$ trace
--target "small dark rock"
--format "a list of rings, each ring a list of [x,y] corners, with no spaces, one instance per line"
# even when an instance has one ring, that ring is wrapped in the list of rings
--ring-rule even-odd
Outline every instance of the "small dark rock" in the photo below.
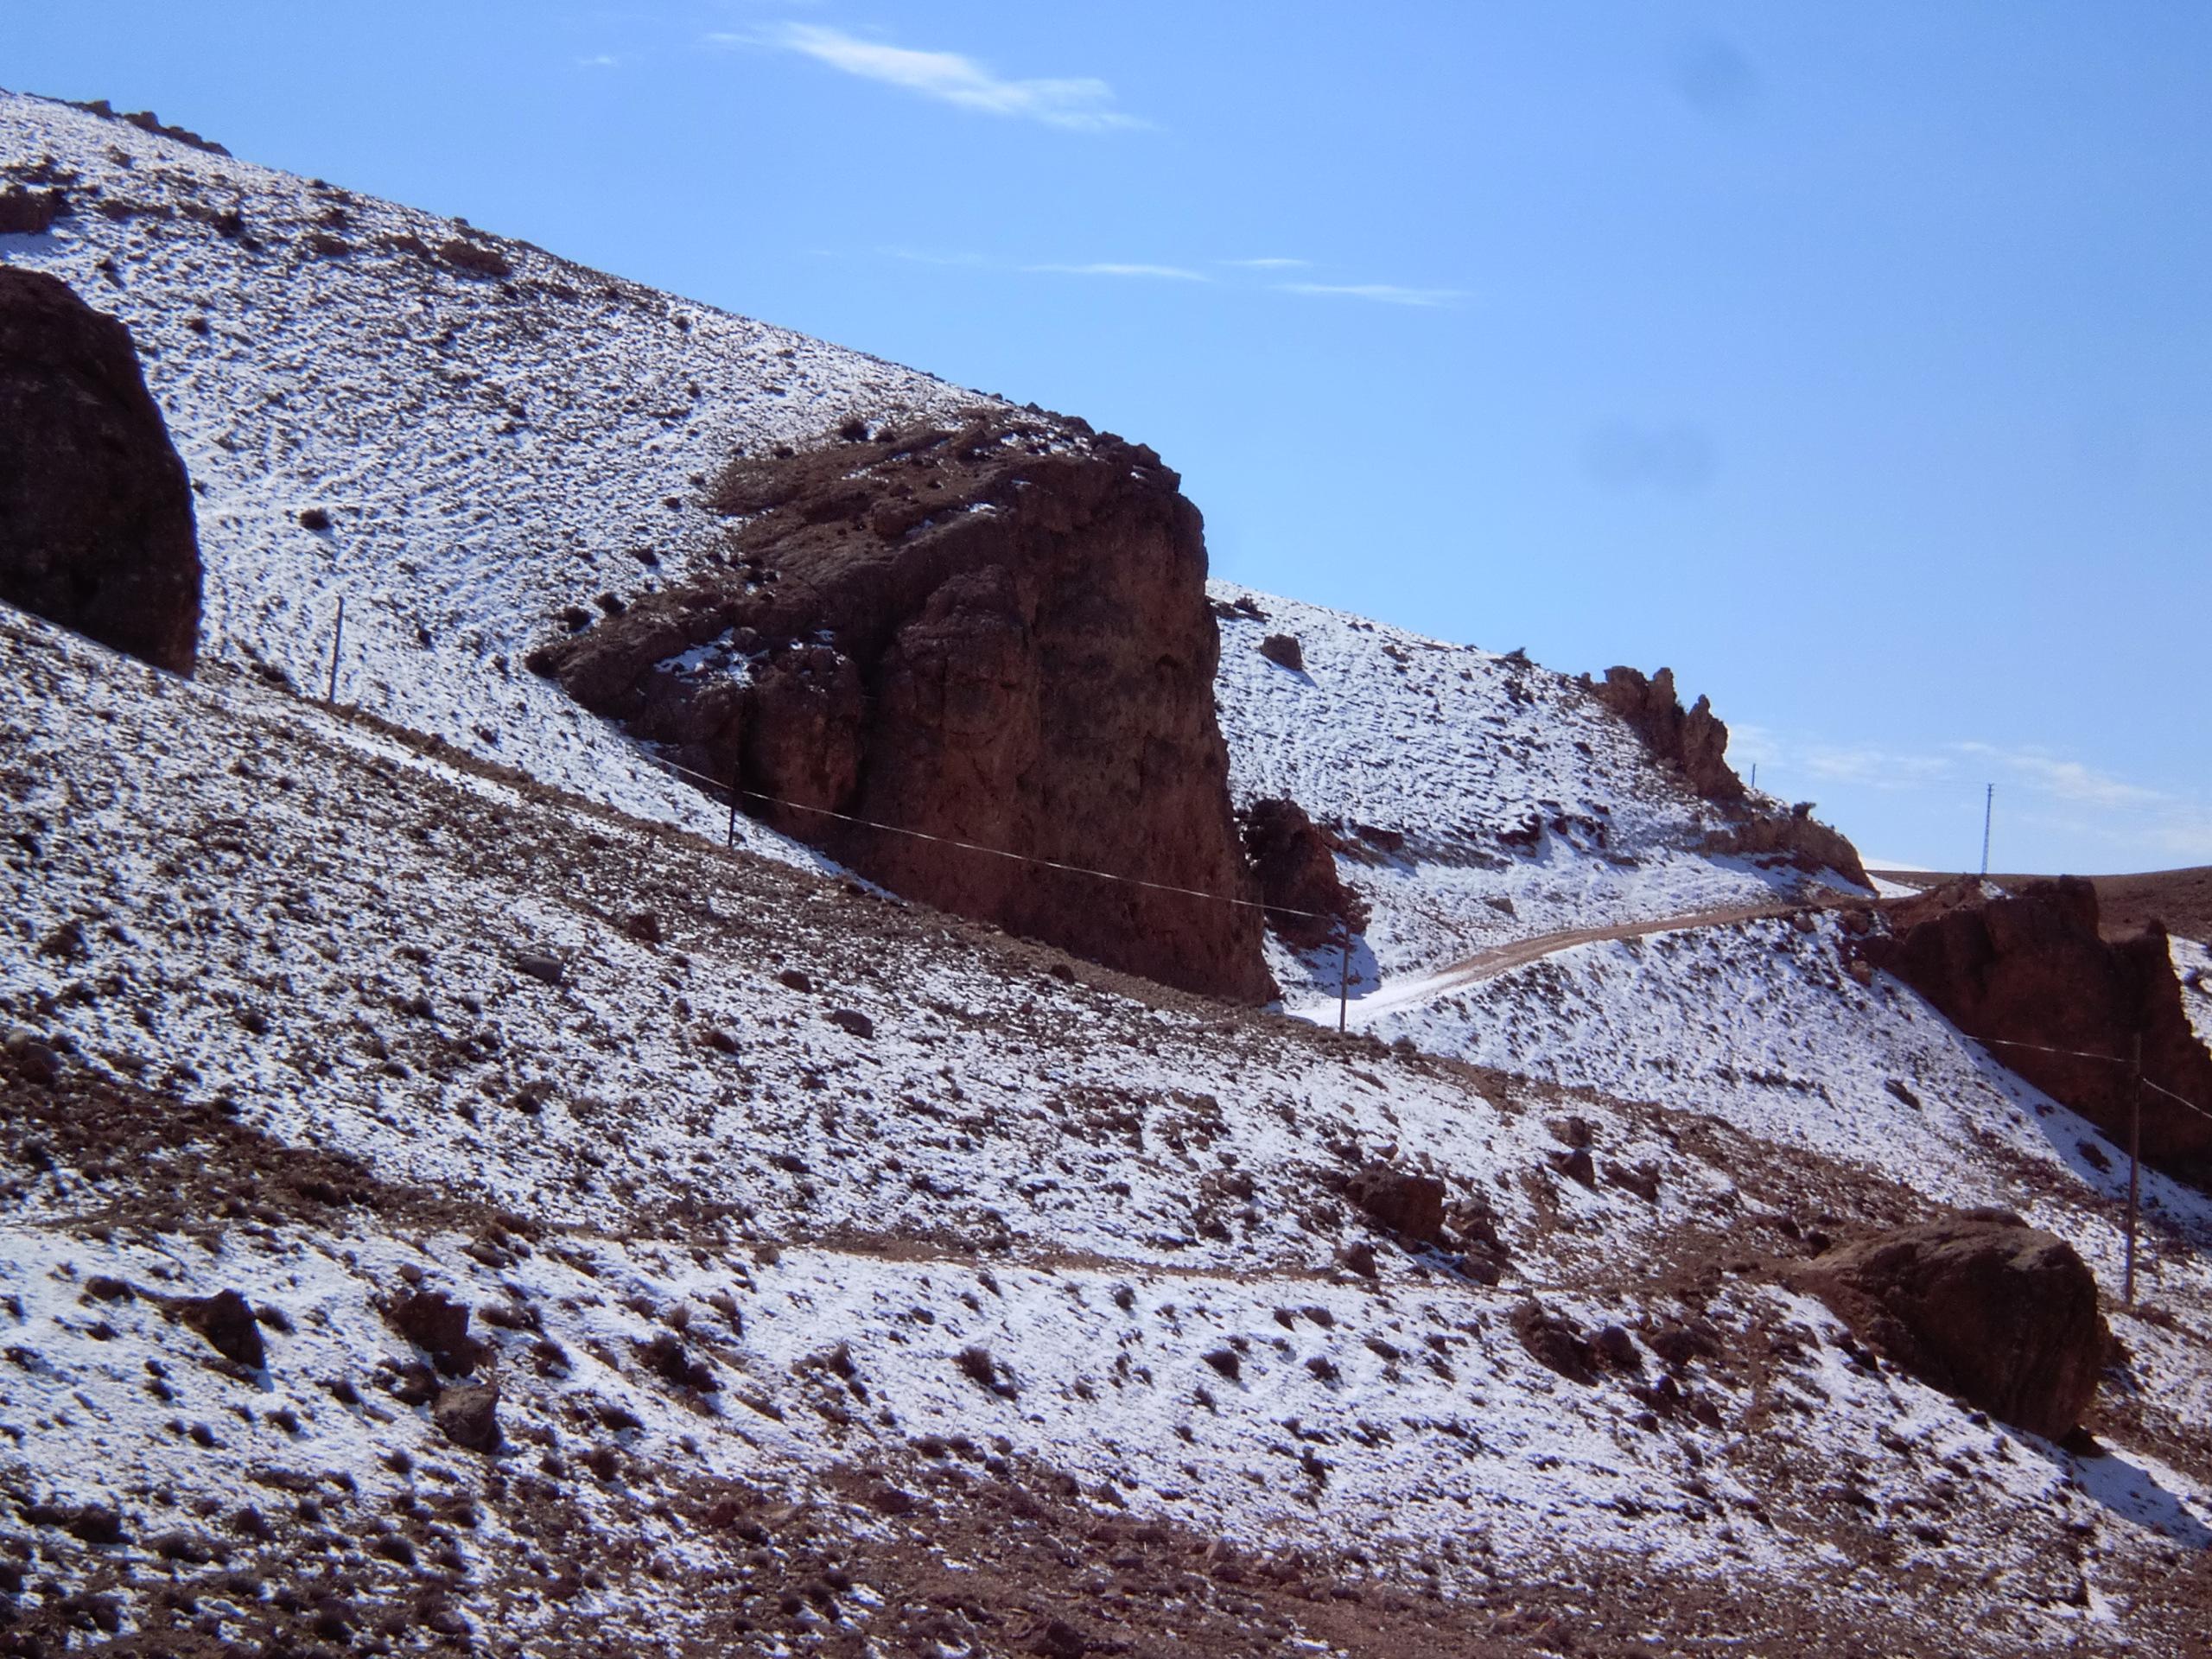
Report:
[[[1595,1189],[1596,1172],[1592,1153],[1586,1145],[1570,1148],[1557,1149],[1548,1154],[1548,1160],[1557,1171],[1586,1187]]]
[[[1567,1317],[1551,1313],[1532,1300],[1517,1306],[1512,1316],[1512,1330],[1525,1349],[1541,1364],[1572,1381],[1586,1385],[1595,1382],[1596,1353],[1577,1325]]]
[[[1446,1184],[1439,1179],[1401,1170],[1387,1164],[1372,1163],[1355,1173],[1346,1188],[1345,1197],[1367,1215],[1378,1228],[1394,1235],[1408,1246],[1437,1243],[1442,1235]]]
[[[325,531],[332,527],[332,519],[326,509],[317,506],[302,509],[297,516],[297,522],[302,528],[312,531]]]
[[[855,1037],[867,1039],[874,1035],[874,1023],[869,1017],[855,1010],[839,1008],[830,1012],[825,1017],[829,1022]]]
[[[488,1453],[498,1447],[501,1438],[497,1413],[500,1395],[495,1383],[448,1386],[439,1394],[432,1411],[434,1423],[448,1441],[468,1450]]]
[[[777,975],[778,982],[790,989],[800,992],[811,992],[814,988],[813,983],[809,976],[798,969],[784,969]]]
[[[486,1344],[469,1334],[472,1307],[436,1291],[420,1291],[402,1296],[386,1310],[386,1321],[399,1334],[429,1354],[442,1371],[451,1376],[474,1370],[488,1352]]]
[[[85,1543],[98,1546],[116,1545],[124,1541],[124,1529],[122,1518],[116,1510],[98,1505],[88,1505],[78,1510],[61,1522],[63,1529]]]
[[[552,986],[561,983],[564,976],[564,965],[559,957],[546,952],[525,951],[516,954],[514,964],[518,971]]]
[[[1289,671],[1303,672],[1302,647],[1297,637],[1277,633],[1267,636],[1258,648],[1261,654],[1269,661]]]
[[[266,1354],[261,1332],[250,1303],[237,1290],[226,1288],[207,1298],[186,1300],[176,1306],[176,1316],[203,1336],[216,1351],[225,1357],[254,1370],[266,1364]]]

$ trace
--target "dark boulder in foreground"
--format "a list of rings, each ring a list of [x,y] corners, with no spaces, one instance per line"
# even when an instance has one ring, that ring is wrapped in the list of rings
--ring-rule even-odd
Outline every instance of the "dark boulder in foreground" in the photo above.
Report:
[[[2139,933],[2113,940],[2102,937],[2095,887],[2069,876],[1991,898],[1974,878],[1964,878],[1888,907],[1889,936],[1866,938],[1859,949],[1871,962],[1908,982],[1967,1034],[1987,1042],[2001,1064],[2087,1117],[2126,1147],[2133,1107],[2128,1065],[2133,1038],[2141,1034],[2144,1077],[2154,1084],[2141,1092],[2142,1153],[2146,1159],[2202,1185],[2212,1185],[2212,1121],[2171,1097],[2212,1109],[2212,1056],[2190,1023],[2164,930],[2154,922]]]
[[[1192,893],[1256,899],[1227,798],[1227,754],[1212,702],[1219,641],[1205,596],[1201,518],[1154,452],[1060,418],[978,408],[956,423],[874,431],[856,419],[810,448],[736,460],[710,491],[708,504],[730,519],[719,564],[531,656],[581,702],[715,782],[735,779],[745,810],[901,893],[1190,990],[1256,1001],[1271,995],[1256,910]],[[1119,882],[1030,860],[1136,878]]]
[[[129,331],[120,321],[87,307],[66,284],[40,271],[0,266],[0,598],[173,672],[190,673],[195,662],[200,612],[201,571],[188,475],[141,375]]]
[[[2070,1244],[2002,1211],[1975,1210],[1933,1224],[1893,1231],[1828,1250],[1791,1274],[1797,1287],[1819,1296],[1866,1343],[1901,1368],[2018,1427],[2058,1440],[2082,1422],[2112,1346],[2094,1276]]]

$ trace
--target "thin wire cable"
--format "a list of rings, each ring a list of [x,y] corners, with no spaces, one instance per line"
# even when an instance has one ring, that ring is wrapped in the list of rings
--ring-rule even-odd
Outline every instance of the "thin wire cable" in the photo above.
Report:
[[[759,791],[738,788],[658,756],[646,755],[649,761],[675,773],[699,781],[726,795],[733,794],[791,810],[813,813],[858,826],[1008,860],[1183,896],[1195,897],[1271,913],[1332,921],[1339,919],[1332,913],[1314,912],[1216,893],[1026,855],[872,820],[825,808],[783,799]]]
[[[2122,1065],[2131,1065],[2130,1061],[2119,1057],[2083,1051],[2067,1050],[2004,1039],[1983,1038],[1975,1039],[1987,1045],[2000,1046],[2059,1056],[2082,1058]],[[2165,1096],[2199,1116],[2212,1119],[2211,1112],[2147,1077],[2140,1079],[2145,1086]]]

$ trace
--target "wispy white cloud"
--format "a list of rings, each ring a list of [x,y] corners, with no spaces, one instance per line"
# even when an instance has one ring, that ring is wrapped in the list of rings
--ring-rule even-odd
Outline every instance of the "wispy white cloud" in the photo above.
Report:
[[[981,255],[968,251],[948,252],[902,246],[886,246],[876,250],[882,256],[910,263],[944,267],[979,267],[988,263]]]
[[[1083,264],[1042,264],[1022,266],[1024,272],[1077,275],[1205,283],[1212,279],[1202,272],[1181,266],[1144,263],[1097,262]]]
[[[866,39],[829,26],[791,22],[749,34],[718,34],[708,37],[715,44],[765,46],[802,54],[844,73],[891,86],[976,112],[1032,120],[1067,130],[1095,132],[1142,128],[1150,124],[1115,107],[1116,96],[1109,84],[1097,78],[1010,79],[997,74],[973,58],[954,52],[916,49]]]
[[[604,52],[578,58],[576,61],[578,67],[590,68],[607,68],[617,67],[621,60],[616,56]]]
[[[1279,291],[1307,296],[1345,298],[1408,307],[1434,308],[1451,306],[1466,296],[1458,289],[1415,288],[1388,283],[1326,283],[1300,282],[1276,284]]]
[[[1309,268],[1313,262],[1303,258],[1282,257],[1262,257],[1217,260],[1214,263],[1230,267],[1262,270]]]
[[[1961,753],[1975,756],[2011,774],[2016,785],[2057,799],[2090,806],[2134,809],[2167,804],[2174,799],[2164,791],[2130,783],[2079,762],[2064,760],[2036,749],[2006,751],[1985,743],[1963,742],[1955,746]]]

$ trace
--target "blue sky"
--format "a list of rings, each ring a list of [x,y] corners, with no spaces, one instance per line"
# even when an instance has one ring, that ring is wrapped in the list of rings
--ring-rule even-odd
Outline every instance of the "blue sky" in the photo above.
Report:
[[[1732,723],[1738,767],[1837,821],[1870,855],[1950,868],[1979,858],[1983,783],[1997,783],[1996,865],[2106,871],[2212,861],[2212,8],[2198,3],[1521,4],[1007,4],[389,3],[369,7],[78,0],[0,12],[0,85],[158,111],[256,160],[449,213],[589,263],[1140,437],[1184,473],[1221,575],[1575,671],[1667,664]]]

